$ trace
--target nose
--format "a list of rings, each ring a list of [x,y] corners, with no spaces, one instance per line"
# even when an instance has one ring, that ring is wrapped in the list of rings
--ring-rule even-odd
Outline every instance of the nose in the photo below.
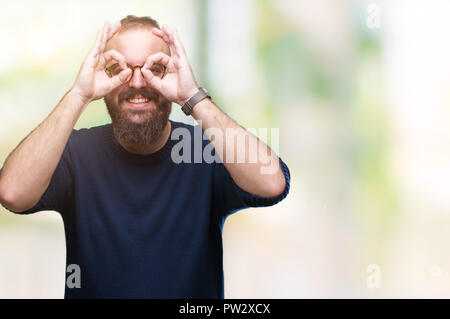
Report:
[[[129,87],[132,87],[138,89],[147,86],[147,82],[145,80],[141,71],[141,70],[140,66],[134,66],[132,69],[133,74],[132,77],[129,82]]]

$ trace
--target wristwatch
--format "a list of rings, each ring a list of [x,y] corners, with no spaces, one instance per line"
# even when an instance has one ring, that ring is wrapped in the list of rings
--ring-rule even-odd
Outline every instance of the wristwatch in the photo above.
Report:
[[[187,115],[191,115],[193,107],[202,100],[206,98],[210,98],[211,100],[211,97],[208,92],[205,88],[200,87],[198,92],[191,97],[182,107],[182,111]]]

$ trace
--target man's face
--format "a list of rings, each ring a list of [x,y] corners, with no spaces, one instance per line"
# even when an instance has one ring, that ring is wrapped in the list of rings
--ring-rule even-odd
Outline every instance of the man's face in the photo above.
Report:
[[[132,144],[145,145],[151,144],[160,136],[167,124],[171,109],[171,102],[166,99],[150,87],[145,80],[139,68],[133,70],[130,81],[120,86],[105,96],[104,100],[112,120],[112,124],[117,137],[124,142]],[[107,44],[105,51],[113,49],[124,56],[126,63],[132,66],[142,66],[149,55],[159,52],[163,52],[169,55],[169,50],[164,41],[153,34],[150,28],[135,28],[116,34]],[[118,62],[113,60],[107,64],[107,67]]]

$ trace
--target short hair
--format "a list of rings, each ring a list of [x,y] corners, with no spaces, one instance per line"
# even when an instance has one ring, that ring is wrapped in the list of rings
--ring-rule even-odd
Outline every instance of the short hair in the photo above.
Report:
[[[149,27],[150,29],[154,27],[155,28],[160,29],[159,23],[154,19],[148,16],[137,17],[137,16],[132,15],[128,15],[120,21],[121,25],[120,32],[121,32],[134,28],[142,28]]]

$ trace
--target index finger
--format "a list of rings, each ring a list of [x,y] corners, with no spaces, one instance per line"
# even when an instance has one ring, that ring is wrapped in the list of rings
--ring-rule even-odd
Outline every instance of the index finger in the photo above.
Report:
[[[153,54],[148,57],[147,58],[143,67],[142,68],[142,69],[146,69],[151,67],[153,64],[158,63],[162,64],[163,66],[167,68],[169,66],[170,60],[171,58],[167,55],[166,54],[161,52],[156,52],[158,53]]]
[[[105,65],[109,62],[113,60],[117,61],[122,69],[124,70],[128,67],[127,66],[125,59],[122,54],[113,49],[107,51],[102,55],[104,59],[104,63]],[[102,68],[104,67],[103,65]]]
[[[99,54],[100,54],[100,50],[103,36],[103,31],[102,29],[98,30],[98,31],[94,46],[92,48],[87,57],[87,61],[90,61],[90,63],[94,63],[95,64]]]
[[[87,60],[90,64],[94,64],[95,66],[98,57],[104,50],[104,46],[103,46],[106,41],[105,36],[106,38],[105,29],[109,22],[105,22],[104,26],[102,28],[98,30],[96,39],[94,45],[88,55]]]
[[[100,52],[103,53],[105,49],[107,40],[107,37],[111,28],[110,22],[107,19],[102,30],[103,34],[102,40],[101,43]]]

